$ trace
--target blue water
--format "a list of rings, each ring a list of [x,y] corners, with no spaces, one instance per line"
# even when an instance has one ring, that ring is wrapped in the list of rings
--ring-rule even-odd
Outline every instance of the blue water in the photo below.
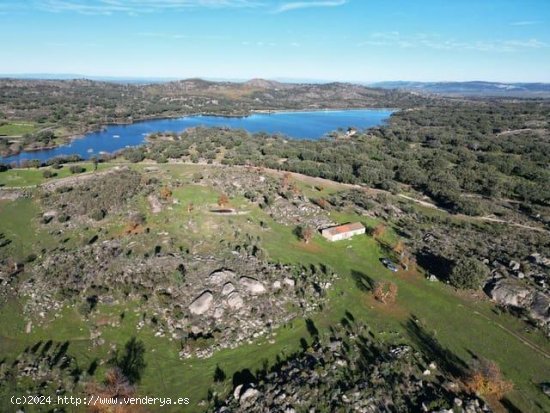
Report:
[[[102,131],[88,133],[81,138],[75,139],[71,143],[51,149],[21,153],[17,155],[6,157],[0,157],[0,161],[6,163],[32,159],[45,161],[56,156],[77,154],[86,159],[98,155],[102,152],[113,152],[131,146],[143,144],[147,135],[154,132],[163,132],[167,131],[180,132],[189,127],[202,126],[219,126],[244,129],[252,133],[256,132],[279,133],[295,139],[320,139],[330,132],[340,128],[354,127],[358,129],[362,129],[380,125],[389,118],[394,111],[390,109],[363,109],[359,110],[343,110],[300,112],[278,112],[267,114],[259,113],[244,117],[196,116],[188,116],[179,118],[142,121],[127,125],[109,125]]]

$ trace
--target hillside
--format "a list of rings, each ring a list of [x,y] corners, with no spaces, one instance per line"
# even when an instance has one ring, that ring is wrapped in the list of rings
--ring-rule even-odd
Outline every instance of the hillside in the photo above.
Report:
[[[357,85],[341,83],[319,84],[288,84],[256,79],[244,83],[214,82],[197,79],[190,79],[172,82],[137,85],[102,82],[87,80],[46,80],[0,79],[0,153],[5,155],[25,150],[54,146],[67,140],[66,138],[101,128],[104,124],[121,123],[130,123],[138,120],[173,117],[189,114],[214,114],[228,116],[244,116],[254,111],[319,109],[336,108],[398,107],[410,107],[425,100],[407,92],[369,88]]]
[[[153,411],[287,411],[307,406],[321,408],[376,407],[376,411],[462,409],[478,413],[513,405],[524,411],[543,412],[550,406],[540,387],[546,381],[548,344],[544,334],[505,312],[494,312],[492,303],[456,292],[444,284],[425,279],[423,267],[411,264],[394,273],[384,266],[382,258],[398,259],[403,224],[397,217],[423,222],[434,218],[453,223],[458,233],[468,230],[470,223],[441,212],[426,210],[397,197],[366,191],[354,194],[348,185],[296,174],[286,175],[273,170],[201,163],[128,163],[120,160],[103,164],[95,173],[91,164],[81,164],[86,173],[40,178],[38,187],[0,190],[1,263],[0,340],[4,361],[0,366],[1,404],[13,394],[139,396],[189,398],[189,406],[148,406]],[[296,227],[318,228],[351,221],[365,224],[369,233],[345,241],[329,242],[316,231],[305,241]],[[496,363],[499,376],[491,376],[506,394],[481,393],[482,400],[472,392],[475,374],[485,359]],[[388,300],[377,291],[384,285],[394,286],[397,295]],[[6,178],[19,170],[1,172]]]
[[[550,98],[550,83],[513,83],[491,82],[478,81],[462,82],[425,82],[403,81],[388,81],[383,82],[374,83],[370,86],[386,89],[392,89],[406,91],[411,91],[452,96],[489,97],[507,97],[530,98]]]

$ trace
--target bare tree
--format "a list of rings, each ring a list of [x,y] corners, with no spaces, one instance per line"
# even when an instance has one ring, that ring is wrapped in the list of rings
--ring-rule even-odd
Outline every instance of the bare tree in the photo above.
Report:
[[[390,304],[395,302],[397,297],[398,289],[397,284],[390,282],[377,282],[374,288],[373,293],[375,299],[385,304]]]

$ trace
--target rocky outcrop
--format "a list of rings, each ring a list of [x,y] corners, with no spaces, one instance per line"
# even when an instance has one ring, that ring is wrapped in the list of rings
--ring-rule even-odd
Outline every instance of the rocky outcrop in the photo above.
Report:
[[[308,269],[272,264],[245,251],[230,250],[222,259],[214,256],[195,254],[183,258],[176,255],[159,253],[148,257],[137,257],[119,241],[109,240],[90,244],[69,253],[62,251],[53,252],[31,269],[35,276],[20,286],[20,294],[26,297],[25,314],[37,315],[60,311],[62,303],[57,299],[56,292],[70,290],[75,300],[86,300],[90,291],[97,292],[97,301],[101,303],[116,303],[120,300],[137,299],[145,292],[153,298],[143,302],[142,310],[154,315],[155,319],[141,319],[135,327],[140,329],[148,325],[155,329],[156,336],[177,340],[187,336],[188,331],[192,331],[192,337],[180,352],[182,358],[211,356],[215,350],[234,347],[262,337],[270,341],[273,329],[297,316],[298,311],[308,313],[316,310],[325,300],[325,292],[320,286],[337,276],[333,273],[327,273],[320,268]],[[205,347],[192,346],[195,337],[214,335],[214,329],[218,329],[216,343]],[[266,299],[267,292],[275,290],[272,286],[275,281],[279,281],[280,290]],[[295,279],[295,289],[288,288],[283,282],[284,278]],[[9,276],[0,269],[0,283]],[[123,295],[118,292],[123,290],[130,292]]]
[[[280,361],[273,367],[235,385],[233,391],[206,411],[220,413],[265,413],[270,412],[287,413],[327,411],[373,413],[392,411],[394,406],[402,406],[397,411],[426,412],[437,412],[488,413],[490,409],[483,401],[474,396],[461,392],[457,383],[433,362],[429,362],[407,345],[396,349],[369,338],[366,326],[354,326],[356,340],[348,340],[348,333],[335,328],[331,338],[322,338],[301,353],[295,353]],[[441,376],[439,380],[424,379],[423,370]],[[346,351],[342,351],[343,343],[347,346]]]
[[[523,307],[528,302],[531,291],[525,286],[509,279],[501,279],[488,288],[488,294],[493,300],[502,305],[508,306]]]
[[[236,274],[232,271],[223,269],[224,270],[219,270],[212,272],[208,278],[208,282],[213,284],[216,285],[221,285],[233,279],[234,279]]]
[[[530,308],[530,315],[535,319],[545,323],[550,323],[550,297],[542,292],[536,292],[533,297],[533,299]]]
[[[226,282],[228,283],[225,283],[221,291],[221,294],[224,296],[228,295],[235,290],[235,286],[230,282]]]
[[[251,294],[254,295],[262,294],[266,292],[266,289],[264,285],[259,281],[253,278],[249,277],[241,277],[239,280],[240,285]]]
[[[213,302],[214,298],[211,292],[207,290],[200,294],[189,306],[189,311],[193,314],[200,315],[206,313],[210,308]]]
[[[260,394],[261,393],[257,390],[253,388],[248,388],[240,397],[240,404],[243,405],[248,404],[252,402],[257,399]]]
[[[227,299],[227,305],[231,308],[235,309],[239,309],[243,307],[244,302],[241,296],[238,292],[234,291],[229,294],[229,295]]]
[[[529,287],[529,286],[513,279],[503,278],[489,285],[487,292],[491,298],[499,304],[505,306],[511,306],[526,309],[532,318],[544,324],[550,322],[550,297],[546,294]]]

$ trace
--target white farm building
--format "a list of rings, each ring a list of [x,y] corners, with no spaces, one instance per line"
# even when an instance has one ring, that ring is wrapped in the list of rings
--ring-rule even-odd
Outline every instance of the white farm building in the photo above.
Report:
[[[347,239],[352,237],[356,235],[365,234],[366,230],[364,226],[360,223],[356,222],[328,228],[322,230],[321,235],[330,241],[335,241]]]

